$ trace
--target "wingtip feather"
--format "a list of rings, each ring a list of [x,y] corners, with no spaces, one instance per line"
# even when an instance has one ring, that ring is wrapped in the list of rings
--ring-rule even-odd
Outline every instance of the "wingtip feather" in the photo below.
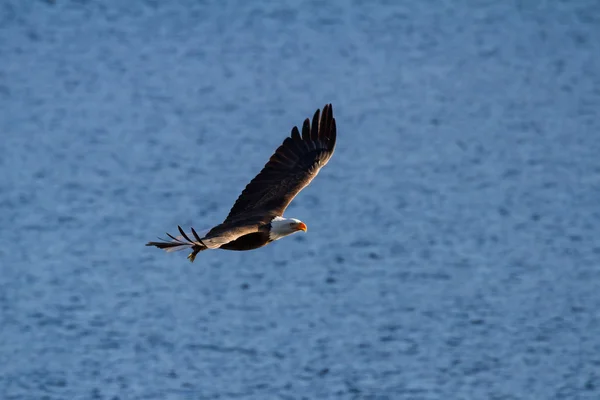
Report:
[[[319,136],[320,120],[320,111],[318,108],[313,115],[311,130],[311,140],[318,140]]]
[[[333,151],[335,147],[337,134],[336,122],[335,118],[333,118],[331,124],[331,129],[329,135],[329,151]]]
[[[306,118],[303,123],[302,130],[302,140],[305,141],[309,141],[310,139],[310,120],[307,118]]]
[[[297,126],[292,127],[291,138],[295,141],[300,141],[301,139],[300,133]]]
[[[178,225],[178,229],[181,234],[185,240],[187,240],[189,242],[193,242],[187,235],[182,228]]]

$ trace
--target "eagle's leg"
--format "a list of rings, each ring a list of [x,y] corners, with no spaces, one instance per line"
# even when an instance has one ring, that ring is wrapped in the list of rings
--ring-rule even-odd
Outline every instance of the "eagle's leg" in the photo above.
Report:
[[[200,251],[205,250],[208,248],[206,247],[195,244],[196,245],[192,246],[192,251],[188,256],[187,258],[191,261],[189,262],[194,262],[196,256]]]

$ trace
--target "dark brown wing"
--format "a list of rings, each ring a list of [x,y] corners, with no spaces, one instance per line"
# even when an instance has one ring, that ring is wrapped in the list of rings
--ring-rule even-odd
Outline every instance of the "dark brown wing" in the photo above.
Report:
[[[313,116],[312,127],[308,117],[304,122],[301,134],[296,126],[292,129],[291,134],[275,152],[259,174],[248,184],[237,200],[226,219],[225,223],[242,218],[246,215],[258,212],[273,215],[281,215],[296,195],[312,181],[322,167],[328,162],[334,151],[336,140],[336,124],[333,116],[331,103],[323,108],[322,115],[318,109]]]

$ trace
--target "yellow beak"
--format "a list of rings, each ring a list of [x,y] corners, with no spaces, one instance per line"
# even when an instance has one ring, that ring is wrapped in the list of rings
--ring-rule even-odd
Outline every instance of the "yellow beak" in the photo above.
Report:
[[[303,222],[299,222],[301,223],[298,223],[297,228],[299,230],[301,230],[305,232],[307,231],[307,226]]]

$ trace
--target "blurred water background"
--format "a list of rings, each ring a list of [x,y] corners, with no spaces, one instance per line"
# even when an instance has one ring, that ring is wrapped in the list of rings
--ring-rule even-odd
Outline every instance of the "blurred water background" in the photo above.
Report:
[[[235,1],[1,0],[0,11],[0,399],[7,399],[460,399],[599,399],[600,387],[600,1],[578,1]],[[300,194],[285,215],[306,221],[309,230],[253,252],[204,251],[192,265],[182,253],[167,254],[143,245],[179,225],[201,228],[220,223],[243,188],[294,126],[328,102],[333,102],[339,132],[336,153],[312,185]]]

